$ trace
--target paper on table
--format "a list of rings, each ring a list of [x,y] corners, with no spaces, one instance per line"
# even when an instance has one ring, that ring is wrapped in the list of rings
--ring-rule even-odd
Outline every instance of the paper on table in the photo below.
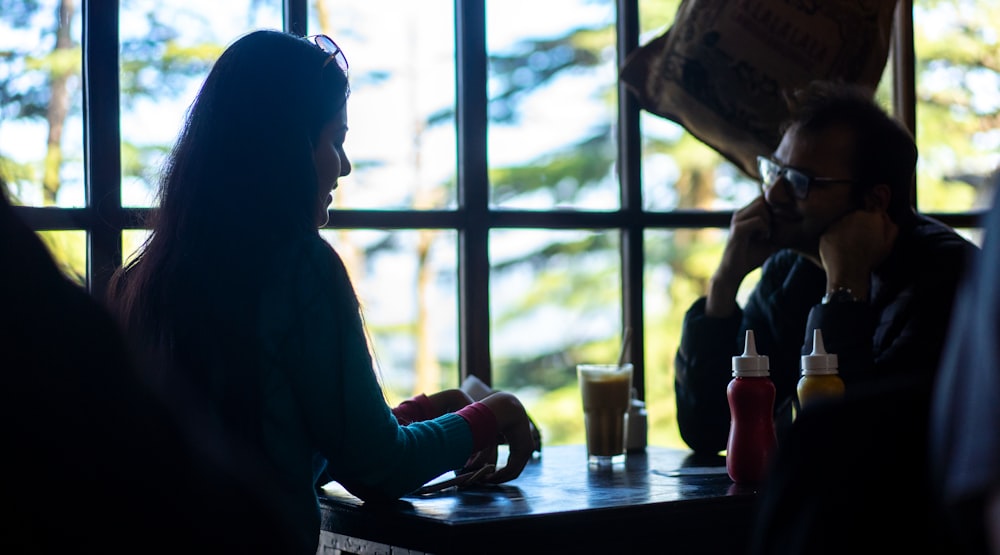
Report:
[[[727,468],[724,466],[707,466],[703,467],[683,467],[668,471],[663,472],[655,470],[652,472],[672,477],[681,476],[704,475],[727,474]]]
[[[494,392],[494,391],[477,377],[473,375],[469,375],[461,384],[461,389],[471,397],[475,401],[479,401]]]
[[[455,477],[438,482],[432,482],[420,488],[413,493],[416,495],[425,495],[438,492],[451,487],[462,487],[475,485],[486,475],[494,471],[494,465],[485,465],[477,470],[464,473],[455,476]]]

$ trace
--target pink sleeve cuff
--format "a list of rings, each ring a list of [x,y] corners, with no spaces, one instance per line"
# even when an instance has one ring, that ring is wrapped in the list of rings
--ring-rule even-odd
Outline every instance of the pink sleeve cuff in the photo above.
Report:
[[[468,422],[472,433],[473,443],[473,452],[475,452],[497,443],[498,429],[498,425],[496,417],[490,408],[481,402],[475,402],[458,410],[456,413]]]
[[[413,422],[428,420],[433,417],[433,406],[428,397],[424,394],[420,394],[400,403],[397,407],[392,409],[393,414],[402,425],[407,425]]]

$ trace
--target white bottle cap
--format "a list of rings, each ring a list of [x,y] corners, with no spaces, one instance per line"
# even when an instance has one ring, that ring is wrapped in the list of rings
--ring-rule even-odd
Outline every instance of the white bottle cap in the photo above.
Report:
[[[732,357],[732,375],[735,377],[764,377],[769,376],[769,358],[765,355],[759,355],[756,350],[754,334],[753,330],[746,330],[745,349],[742,355]]]
[[[814,331],[813,346],[812,354],[801,356],[801,366],[803,375],[813,375],[838,374],[838,359],[836,354],[826,353],[821,331],[817,327]]]

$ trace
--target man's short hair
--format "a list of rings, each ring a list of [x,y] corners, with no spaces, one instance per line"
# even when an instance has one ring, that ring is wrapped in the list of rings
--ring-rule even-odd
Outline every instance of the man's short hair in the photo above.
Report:
[[[839,82],[816,81],[786,96],[791,114],[782,127],[782,132],[793,126],[809,134],[821,133],[835,126],[843,126],[853,134],[854,145],[851,175],[861,186],[859,194],[879,183],[885,183],[891,188],[892,194],[888,212],[898,222],[913,210],[911,195],[918,152],[913,136],[899,121],[890,115],[876,102],[873,90],[863,86]]]

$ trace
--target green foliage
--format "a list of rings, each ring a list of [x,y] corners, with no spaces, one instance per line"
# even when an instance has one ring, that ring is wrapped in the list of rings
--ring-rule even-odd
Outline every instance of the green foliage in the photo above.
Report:
[[[63,49],[57,49],[41,57],[25,56],[25,68],[29,71],[41,71],[47,73],[52,77],[72,75],[79,76],[82,72],[82,48],[78,47]]]
[[[45,231],[37,233],[51,254],[62,273],[82,287],[86,286],[86,233],[82,231]]]
[[[175,39],[176,31],[164,29],[157,33],[161,40],[154,40],[147,37],[123,41],[122,47],[120,85],[122,92],[123,109],[131,109],[136,101],[142,98],[161,99],[177,96],[191,83],[191,79],[205,74],[224,49],[224,45],[216,43],[202,43],[191,45],[181,45]],[[153,22],[154,28],[163,29],[160,24]]]
[[[55,47],[39,55],[38,48],[51,42],[57,31],[58,20],[52,19],[53,28],[41,30],[39,41],[0,53],[9,71],[0,73],[0,116],[7,120],[34,120],[61,130],[69,118],[79,118],[82,113],[80,86],[82,75],[82,47],[77,43],[68,48]],[[145,16],[149,31],[136,39],[123,32],[120,67],[121,102],[123,110],[130,110],[139,98],[163,100],[178,96],[190,83],[192,78],[205,72],[222,51],[223,45],[212,43],[181,45],[176,40],[180,30],[158,19],[167,15],[151,6]],[[10,182],[12,195],[16,200],[27,186],[40,188],[44,175],[47,204],[58,197],[64,168],[81,164],[80,160],[65,156],[60,144],[48,148],[43,157],[35,160],[13,160],[0,153],[0,166]],[[42,235],[51,252],[66,273],[83,284],[85,273],[86,242],[82,240],[67,240],[63,234]],[[124,176],[150,180],[149,170],[170,145],[135,146],[126,140],[121,146]],[[0,0],[0,24],[16,30],[34,31],[41,14],[39,1]],[[52,80],[69,77],[65,98],[53,98]],[[61,121],[50,121],[50,105],[66,103],[69,109]],[[79,22],[79,6],[71,21]]]
[[[39,0],[0,0],[0,13],[6,19],[15,27],[24,27],[28,25],[32,17],[34,17],[39,9]]]
[[[489,172],[494,202],[501,205],[519,196],[540,190],[547,191],[552,195],[554,204],[572,203],[591,186],[607,178],[616,156],[614,144],[611,140],[611,126],[603,126],[581,141],[545,155],[539,159],[522,166],[495,168]]]
[[[640,27],[643,32],[649,32],[653,31],[662,32],[673,22],[678,8],[680,4],[680,0],[639,0]]]
[[[7,182],[8,191],[14,204],[20,204],[19,196],[20,189],[18,184],[36,180],[37,168],[35,164],[21,163],[10,158],[0,156],[0,174],[4,177]]]
[[[996,29],[1000,23],[1000,6],[995,2],[963,0],[923,0],[915,3],[914,47],[917,59],[917,140],[920,151],[920,164],[918,172],[918,191],[919,209],[926,211],[958,211],[985,206],[990,198],[986,184],[990,173],[996,171],[1000,142],[1000,99],[996,96],[1000,86],[1000,51]]]
[[[547,392],[545,396],[538,399],[534,402],[526,403],[528,412],[539,428],[542,436],[543,446],[548,445],[581,444],[585,442],[584,430],[582,426],[583,418],[582,403],[574,369],[572,383],[558,389]]]
[[[592,68],[603,62],[600,53],[601,48],[613,43],[607,28],[593,29],[573,29],[558,37],[522,41],[507,53],[492,53],[489,59],[494,91],[490,99],[490,120],[498,124],[517,124],[519,120],[518,104],[535,91],[567,72],[574,72]],[[604,37],[604,44],[596,44],[599,37]]]

